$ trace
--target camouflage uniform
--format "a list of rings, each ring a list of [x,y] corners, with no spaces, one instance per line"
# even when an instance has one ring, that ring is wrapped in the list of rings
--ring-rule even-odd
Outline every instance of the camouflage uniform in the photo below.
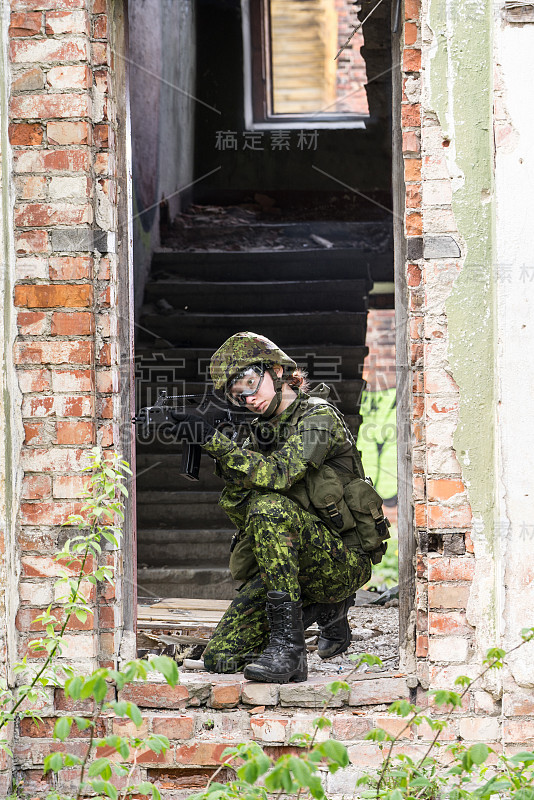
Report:
[[[205,667],[211,671],[228,673],[240,670],[264,649],[269,639],[269,628],[265,608],[267,590],[286,591],[292,600],[302,599],[304,606],[316,602],[336,602],[348,596],[370,579],[370,557],[346,546],[341,537],[288,496],[310,469],[317,469],[332,452],[346,441],[347,434],[337,413],[325,403],[306,415],[306,432],[299,417],[299,408],[305,405],[306,396],[299,391],[297,399],[281,414],[268,422],[258,422],[258,434],[241,447],[218,431],[204,444],[204,449],[216,458],[219,472],[227,482],[219,503],[240,531],[249,538],[260,571],[244,584],[220,622],[204,654]],[[326,426],[328,437],[318,454],[309,444],[309,432],[316,421],[323,434],[325,430],[325,415],[330,417]]]

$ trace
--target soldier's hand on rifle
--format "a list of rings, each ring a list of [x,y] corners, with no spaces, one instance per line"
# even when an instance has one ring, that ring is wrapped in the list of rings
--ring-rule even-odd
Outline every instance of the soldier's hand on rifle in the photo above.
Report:
[[[176,424],[174,428],[175,434],[177,439],[185,440],[185,442],[202,444],[212,437],[216,429],[200,415],[192,413],[185,413],[173,410],[171,415]]]

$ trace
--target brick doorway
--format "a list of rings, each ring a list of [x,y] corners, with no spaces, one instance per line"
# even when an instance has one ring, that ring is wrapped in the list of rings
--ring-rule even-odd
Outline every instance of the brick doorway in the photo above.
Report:
[[[230,333],[246,328],[258,329],[275,339],[307,368],[313,382],[332,380],[334,396],[357,432],[366,346],[365,333],[369,305],[378,314],[393,308],[393,258],[390,125],[391,61],[388,13],[378,10],[364,26],[362,51],[367,69],[366,103],[371,116],[355,128],[319,125],[255,127],[247,122],[246,100],[248,67],[246,45],[247,4],[201,1],[194,6],[176,4],[176,20],[161,19],[159,5],[130,3],[130,97],[132,114],[136,357],[136,405],[153,401],[160,386],[170,386],[176,394],[203,391],[209,356]],[[208,463],[204,464],[199,485],[191,488],[180,475],[180,453],[166,442],[137,440],[137,494],[138,592],[144,606],[174,597],[219,602],[232,598],[234,590],[226,565],[231,528],[215,503],[221,487]],[[364,2],[359,17],[364,18],[373,7]]]

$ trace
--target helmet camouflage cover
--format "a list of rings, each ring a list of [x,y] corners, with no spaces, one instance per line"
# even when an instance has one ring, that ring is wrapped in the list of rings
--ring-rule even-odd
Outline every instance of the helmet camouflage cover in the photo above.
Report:
[[[210,372],[215,390],[223,389],[229,380],[247,367],[253,364],[262,363],[268,366],[279,365],[295,370],[297,366],[296,362],[279,348],[272,341],[265,337],[252,332],[239,332],[228,338],[212,356],[210,364]]]

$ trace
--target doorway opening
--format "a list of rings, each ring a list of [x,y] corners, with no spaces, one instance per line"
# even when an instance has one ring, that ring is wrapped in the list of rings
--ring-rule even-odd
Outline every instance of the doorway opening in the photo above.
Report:
[[[162,387],[173,395],[205,393],[210,356],[230,334],[250,329],[273,339],[306,370],[312,385],[325,381],[363,451],[366,469],[377,482],[394,523],[396,491],[394,473],[395,388],[393,310],[393,244],[391,170],[391,52],[389,10],[363,0],[359,6],[340,0],[246,0],[184,0],[164,9],[161,0],[129,1],[131,114],[132,118],[136,321],[136,406],[152,405]],[[138,633],[140,650],[170,648],[177,657],[199,656],[199,647],[236,591],[227,567],[230,541],[234,531],[217,502],[223,484],[208,457],[202,456],[199,481],[193,485],[182,478],[180,448],[156,434],[137,440]],[[398,644],[395,593],[383,600],[389,607],[378,611],[368,603],[378,597],[377,592],[352,614],[356,648],[382,652],[389,669],[397,665]],[[294,40],[310,12],[327,21],[329,48]],[[377,571],[372,588],[384,590],[394,584],[395,539],[382,572]],[[366,22],[341,53],[343,60],[332,72],[330,54],[349,40],[355,15]],[[304,58],[315,59],[320,79],[307,67]],[[258,41],[263,66],[258,74]],[[302,75],[290,65],[305,65]],[[296,59],[284,60],[296,48]],[[326,661],[326,672],[338,669]],[[382,624],[383,643],[376,633]]]

